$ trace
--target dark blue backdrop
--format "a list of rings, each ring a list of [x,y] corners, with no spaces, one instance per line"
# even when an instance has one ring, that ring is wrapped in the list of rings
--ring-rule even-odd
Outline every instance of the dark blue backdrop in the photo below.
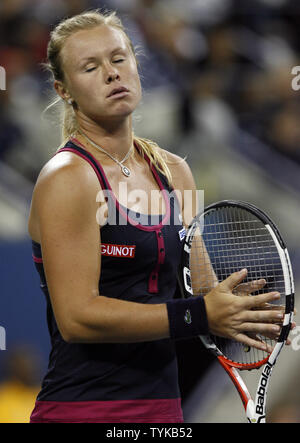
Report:
[[[50,345],[47,329],[46,318],[46,305],[43,293],[39,287],[39,278],[34,266],[32,259],[31,243],[29,239],[16,242],[0,241],[0,279],[1,283],[0,304],[0,326],[4,327],[6,331],[6,351],[0,351],[0,380],[4,375],[4,369],[6,361],[9,356],[9,351],[20,345],[30,345],[40,358],[41,367],[39,369],[41,376],[46,368]]]

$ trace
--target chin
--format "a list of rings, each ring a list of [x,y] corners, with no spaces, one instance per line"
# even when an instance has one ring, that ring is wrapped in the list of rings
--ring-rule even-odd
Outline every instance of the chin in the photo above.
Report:
[[[116,111],[111,113],[111,117],[114,118],[125,118],[129,116],[135,111],[136,107],[128,104],[123,103],[125,104],[120,104],[120,105]]]

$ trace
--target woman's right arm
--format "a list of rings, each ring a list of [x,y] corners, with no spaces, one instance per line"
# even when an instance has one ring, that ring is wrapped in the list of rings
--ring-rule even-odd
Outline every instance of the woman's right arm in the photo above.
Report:
[[[169,328],[166,304],[149,305],[124,301],[99,295],[98,287],[101,268],[100,228],[96,219],[96,212],[99,207],[96,201],[96,197],[99,190],[99,184],[95,174],[81,159],[63,162],[58,160],[59,155],[42,172],[35,188],[32,205],[38,223],[44,268],[52,306],[57,323],[62,336],[68,342],[83,342],[87,343],[104,342],[130,342],[154,340],[169,337]]]

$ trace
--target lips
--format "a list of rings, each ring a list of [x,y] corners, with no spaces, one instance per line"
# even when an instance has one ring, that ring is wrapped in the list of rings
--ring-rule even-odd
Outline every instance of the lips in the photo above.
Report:
[[[123,87],[118,87],[120,88],[116,88],[111,91],[107,97],[108,97],[108,98],[113,96],[119,94],[126,92],[130,92],[129,91],[127,88]]]

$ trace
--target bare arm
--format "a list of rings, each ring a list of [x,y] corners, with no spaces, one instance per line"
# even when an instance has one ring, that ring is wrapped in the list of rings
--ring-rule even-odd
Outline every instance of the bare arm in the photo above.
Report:
[[[183,217],[183,223],[187,229],[189,225],[202,208],[201,207],[202,202],[200,200],[202,195],[200,190],[199,194],[191,171],[187,163],[181,159],[174,157],[174,158],[170,165],[172,172],[174,189],[177,193],[180,204]],[[205,295],[218,284],[218,280],[216,276],[213,268],[199,229],[196,229],[195,236],[193,243],[191,253],[191,273],[193,277],[193,289],[194,295]],[[199,276],[199,262],[200,260],[203,271]],[[196,271],[193,273],[193,264],[194,264]]]
[[[38,215],[44,267],[48,286],[55,317],[62,336],[66,341],[91,343],[96,342],[134,342],[161,339],[169,336],[168,316],[165,304],[151,305],[130,302],[99,296],[98,287],[101,263],[100,244],[100,230],[96,220],[98,183],[96,177],[79,164],[68,165],[44,172],[38,183],[35,191],[34,200],[35,209]]]

